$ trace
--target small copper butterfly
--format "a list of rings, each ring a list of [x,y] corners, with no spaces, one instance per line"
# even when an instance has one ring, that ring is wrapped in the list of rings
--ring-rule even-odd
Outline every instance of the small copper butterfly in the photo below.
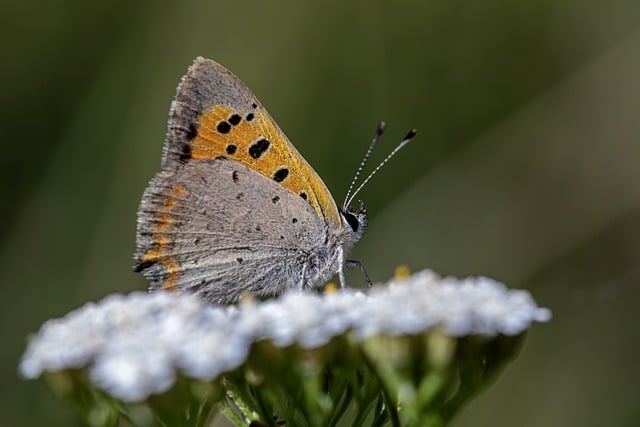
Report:
[[[339,208],[322,180],[291,143],[250,90],[232,73],[214,61],[198,57],[181,81],[171,108],[168,131],[164,146],[160,173],[156,174],[143,194],[138,213],[136,262],[135,271],[141,272],[151,281],[151,289],[193,293],[206,302],[231,303],[248,293],[260,296],[279,294],[289,288],[306,288],[322,283],[338,272],[341,285],[345,287],[344,267],[354,265],[362,267],[359,262],[346,260],[348,250],[360,239],[367,224],[367,215],[362,205],[356,209],[349,208],[352,197]],[[365,160],[382,132],[381,124]],[[402,143],[407,142],[416,133],[412,130]]]

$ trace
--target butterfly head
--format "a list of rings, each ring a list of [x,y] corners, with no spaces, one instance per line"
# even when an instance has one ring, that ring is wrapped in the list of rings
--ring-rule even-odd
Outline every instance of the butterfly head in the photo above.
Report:
[[[346,206],[340,209],[340,213],[345,227],[349,233],[350,239],[353,242],[357,242],[361,237],[367,226],[367,212],[361,200],[357,209]]]

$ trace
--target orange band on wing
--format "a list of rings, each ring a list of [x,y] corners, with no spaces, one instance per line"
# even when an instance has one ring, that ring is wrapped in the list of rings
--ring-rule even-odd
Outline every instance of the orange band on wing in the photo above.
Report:
[[[196,136],[191,142],[191,159],[214,159],[222,156],[239,162],[267,177],[276,181],[309,202],[319,216],[340,224],[337,208],[333,199],[321,179],[288,140],[275,124],[270,116],[257,107],[251,113],[241,113],[228,106],[216,105],[199,116],[199,123]]]
[[[155,229],[153,236],[155,241],[152,248],[139,257],[139,261],[152,261],[162,263],[166,269],[167,273],[166,279],[161,288],[169,291],[178,291],[177,285],[180,269],[176,260],[170,257],[166,256],[167,249],[171,241],[163,232],[175,220],[171,217],[170,213],[175,205],[175,201],[172,197],[167,197],[162,208],[165,213],[159,214],[157,221],[152,224]],[[185,190],[183,186],[177,185],[170,193],[177,196],[184,194]]]

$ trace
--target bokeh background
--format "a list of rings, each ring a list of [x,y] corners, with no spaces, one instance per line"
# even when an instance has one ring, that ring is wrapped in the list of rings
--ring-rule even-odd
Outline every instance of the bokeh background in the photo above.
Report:
[[[146,288],[145,280],[131,271],[137,203],[149,179],[158,170],[169,105],[180,77],[197,54],[219,61],[249,85],[340,201],[379,120],[387,120],[388,129],[373,162],[380,159],[414,126],[420,134],[371,183],[361,195],[371,214],[370,229],[353,254],[377,281],[388,278],[398,264],[408,263],[414,270],[430,267],[445,275],[486,275],[532,292],[539,303],[554,310],[553,322],[533,327],[519,357],[489,389],[472,402],[455,422],[454,426],[640,426],[640,315],[640,3],[636,0],[473,0],[274,2],[15,0],[2,2],[2,66],[0,70],[2,125],[0,244],[2,350],[0,354],[0,426],[79,425],[72,410],[53,398],[41,381],[29,382],[19,379],[16,368],[27,337],[44,321],[111,293]],[[363,282],[356,273],[350,283]]]

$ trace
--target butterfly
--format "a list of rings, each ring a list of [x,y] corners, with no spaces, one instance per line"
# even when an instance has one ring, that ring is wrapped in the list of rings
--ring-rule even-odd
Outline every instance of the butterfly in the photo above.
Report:
[[[338,206],[323,181],[292,144],[250,90],[232,73],[214,61],[198,57],[182,79],[171,107],[168,130],[163,149],[161,168],[144,191],[138,212],[135,263],[134,271],[142,272],[151,282],[150,289],[192,293],[207,302],[222,304],[237,302],[246,293],[258,296],[277,295],[291,288],[305,289],[325,282],[337,273],[342,287],[346,286],[344,267],[359,266],[371,284],[361,263],[346,259],[350,249],[361,237],[367,225],[367,214],[362,204],[356,208],[349,207],[353,197],[345,199],[344,207]],[[382,123],[356,175],[354,182],[384,128]],[[402,143],[407,143],[416,132],[412,130]]]

